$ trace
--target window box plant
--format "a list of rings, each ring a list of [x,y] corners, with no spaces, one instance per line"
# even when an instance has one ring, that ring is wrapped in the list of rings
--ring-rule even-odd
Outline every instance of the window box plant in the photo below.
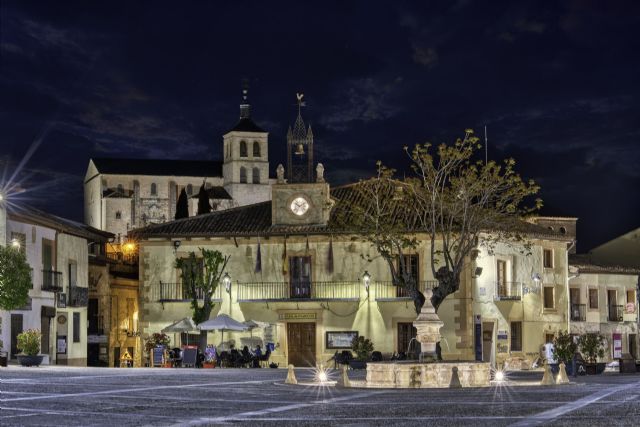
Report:
[[[17,335],[17,349],[21,351],[21,353],[17,355],[18,360],[22,366],[38,366],[42,363],[43,357],[40,353],[41,339],[41,334],[39,330],[33,329],[29,329]]]
[[[587,333],[579,337],[578,342],[581,351],[586,359],[587,362],[585,366],[586,368],[587,374],[595,374],[602,373],[606,365],[605,363],[596,363],[598,358],[604,358],[604,345],[605,339],[600,333]]]
[[[373,343],[368,339],[363,336],[354,337],[351,345],[352,349],[356,354],[356,359],[349,361],[349,366],[353,369],[366,369],[366,363],[369,359],[374,347]]]

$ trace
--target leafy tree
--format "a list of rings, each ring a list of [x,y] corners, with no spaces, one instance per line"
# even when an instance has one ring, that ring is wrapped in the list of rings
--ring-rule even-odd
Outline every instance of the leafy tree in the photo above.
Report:
[[[177,200],[175,218],[176,220],[189,217],[188,203],[188,199],[187,194],[184,188],[183,188]]]
[[[28,291],[32,288],[31,273],[31,268],[27,262],[25,254],[18,249],[11,246],[0,246],[0,309],[5,310],[13,310],[26,305],[28,300]]]
[[[197,215],[200,215],[210,213],[212,210],[210,203],[208,194],[203,183],[200,188],[198,195],[198,204]]]
[[[352,190],[358,193],[345,211],[337,213],[336,218],[348,228],[359,233],[374,246],[390,268],[393,286],[404,288],[414,302],[415,309],[418,314],[425,299],[405,262],[404,252],[417,246],[416,232],[426,233],[430,243],[430,267],[438,284],[433,290],[431,301],[436,310],[445,298],[459,289],[461,275],[480,244],[491,251],[499,241],[521,242],[525,251],[530,247],[523,237],[524,224],[521,217],[542,206],[539,198],[533,207],[523,207],[526,200],[540,189],[533,181],[524,182],[514,169],[515,161],[507,158],[502,165],[494,161],[473,160],[481,147],[472,130],[467,130],[463,138],[450,145],[442,144],[435,148],[430,144],[418,145],[411,151],[405,147],[414,174],[402,179],[394,179],[394,170],[378,164],[377,175],[354,186]]]
[[[186,258],[181,258],[176,260],[175,267],[181,269],[183,286],[191,302],[191,307],[193,311],[193,319],[196,324],[201,323],[209,319],[211,312],[213,308],[212,297],[220,283],[230,256],[224,256],[220,251],[200,248],[202,257],[198,258],[194,252],[190,252]],[[200,348],[203,353],[207,345],[207,331],[200,331]]]
[[[596,363],[598,357],[603,359],[604,355],[604,347],[605,337],[598,333],[587,333],[578,337],[578,344],[582,353],[584,354],[586,358],[589,363]]]
[[[554,337],[553,344],[554,345],[553,352],[554,358],[559,362],[563,362],[568,365],[571,360],[577,349],[577,345],[574,341],[572,336],[568,332],[564,332],[560,331],[557,336]]]

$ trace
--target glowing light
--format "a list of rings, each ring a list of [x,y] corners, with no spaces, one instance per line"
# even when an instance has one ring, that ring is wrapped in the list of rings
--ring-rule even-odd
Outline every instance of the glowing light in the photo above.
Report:
[[[16,239],[12,239],[11,244],[13,248],[19,249],[21,246],[20,241],[19,241]]]
[[[318,375],[318,380],[321,382],[326,382],[328,379],[328,377],[326,373],[324,372],[320,372]]]
[[[1,192],[0,194],[0,201],[3,201],[4,200],[4,196]]]
[[[128,242],[124,244],[124,248],[125,252],[131,252],[135,250],[135,244],[131,242]]]
[[[496,371],[495,375],[494,377],[496,381],[501,382],[505,380],[505,375],[503,371]]]

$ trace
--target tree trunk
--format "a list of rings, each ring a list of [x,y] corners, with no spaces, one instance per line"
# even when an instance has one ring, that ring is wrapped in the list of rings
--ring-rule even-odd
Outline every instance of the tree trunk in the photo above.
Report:
[[[199,345],[199,349],[203,355],[207,346],[208,336],[208,331],[204,330],[200,330]]]
[[[436,273],[436,278],[438,281],[438,286],[433,289],[433,293],[431,299],[432,304],[437,312],[441,303],[442,303],[447,296],[455,292],[459,289],[459,278],[455,278],[454,272],[445,267],[441,267]]]

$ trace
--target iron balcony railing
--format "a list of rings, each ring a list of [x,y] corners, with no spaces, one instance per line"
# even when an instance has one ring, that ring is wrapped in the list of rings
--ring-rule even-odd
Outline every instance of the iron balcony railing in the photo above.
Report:
[[[571,306],[571,321],[585,321],[586,319],[586,304],[578,304],[572,303]]]
[[[42,270],[42,291],[58,292],[62,291],[62,272],[51,270]]]
[[[609,305],[609,315],[608,320],[614,322],[619,322],[623,321],[623,306],[621,305]]]
[[[373,286],[374,295],[376,300],[383,301],[409,299],[409,294],[405,288],[396,286],[390,281],[382,281],[380,282],[375,282]],[[418,281],[417,285],[420,292],[423,292],[427,289],[432,289],[439,285],[437,280],[431,280],[429,281]]]
[[[517,301],[521,300],[522,290],[522,284],[519,282],[515,282],[498,281],[496,284],[494,299],[502,301],[505,300]]]
[[[151,288],[151,300],[161,302],[188,302],[192,299],[187,286],[186,286],[181,282],[169,283],[160,281],[158,285]],[[212,297],[212,301],[221,301],[222,297],[222,285],[219,285],[214,293]],[[204,294],[201,289],[196,289],[196,295],[198,300],[202,300]]]
[[[359,282],[347,281],[305,282],[239,282],[234,284],[237,288],[237,300],[240,302],[263,301],[285,301],[318,300],[326,301],[337,300],[347,300],[356,301],[360,299],[360,293],[363,285]]]
[[[74,286],[69,286],[68,297],[68,301],[67,305],[70,307],[87,307],[88,303],[88,288],[84,287]]]

